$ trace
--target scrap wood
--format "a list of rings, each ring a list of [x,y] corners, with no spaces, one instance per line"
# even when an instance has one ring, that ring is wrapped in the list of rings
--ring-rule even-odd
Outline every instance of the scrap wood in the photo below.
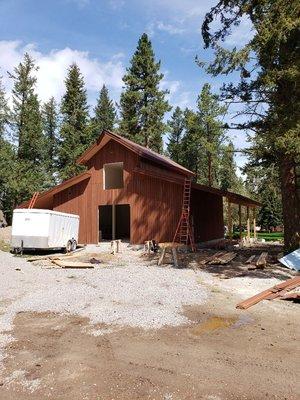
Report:
[[[94,268],[94,265],[90,263],[79,262],[65,261],[53,259],[52,258],[51,262],[63,268]]]
[[[224,251],[220,251],[216,253],[207,257],[202,260],[199,261],[200,264],[207,264],[215,258],[223,255],[226,254]]]
[[[268,252],[262,252],[259,257],[256,263],[256,264],[257,267],[264,266],[262,267],[266,266],[267,262]]]
[[[232,261],[237,255],[238,254],[233,252],[229,252],[224,254],[213,258],[208,264],[212,265],[215,264],[219,264],[223,265],[228,263]]]
[[[264,291],[256,295],[249,298],[238,304],[237,304],[236,308],[243,309],[247,309],[252,306],[269,297],[270,295],[275,294],[285,289],[285,290],[289,289],[293,289],[299,286],[300,286],[300,275],[295,277],[287,280]]]
[[[300,300],[300,292],[294,292],[290,293],[287,293],[281,296],[280,295],[280,299],[285,300]]]
[[[250,263],[254,262],[254,260],[256,256],[257,255],[251,255],[246,261],[245,263],[248,264],[252,264]]]
[[[79,248],[71,252],[64,254],[56,254],[40,256],[31,257],[26,260],[29,262],[40,261],[44,260],[63,259],[68,258],[77,257],[77,253],[85,249],[83,248]]]

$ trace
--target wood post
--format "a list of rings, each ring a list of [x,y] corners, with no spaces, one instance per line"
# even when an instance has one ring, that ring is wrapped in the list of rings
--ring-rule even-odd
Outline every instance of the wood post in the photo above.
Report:
[[[232,239],[232,212],[231,203],[229,199],[228,200],[228,227],[229,237],[231,241]]]
[[[241,241],[242,239],[242,219],[241,210],[241,206],[239,203],[239,211],[238,209],[239,217],[239,237]]]
[[[250,242],[250,219],[249,206],[247,206],[247,241]]]
[[[253,228],[254,240],[255,242],[257,237],[256,230],[256,209],[257,208],[253,207]]]
[[[115,240],[116,232],[116,208],[115,204],[112,204],[112,240]]]

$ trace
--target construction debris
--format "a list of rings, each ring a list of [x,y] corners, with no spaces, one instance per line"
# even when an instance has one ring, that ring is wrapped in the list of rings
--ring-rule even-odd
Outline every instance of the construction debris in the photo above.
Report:
[[[112,240],[111,243],[111,253],[114,254],[119,253],[121,248],[121,240],[119,239],[117,240]]]
[[[62,268],[94,268],[94,265],[90,263],[80,262],[65,261],[52,259],[51,262],[61,267]]]
[[[287,267],[291,269],[293,269],[297,271],[300,271],[300,247],[299,249],[279,259],[280,262]]]
[[[258,267],[262,267],[263,268],[266,266],[267,262],[268,253],[266,252],[262,252],[259,257],[256,263],[257,268]]]
[[[237,253],[231,252],[227,252],[229,253],[222,254],[218,256],[215,255],[215,256],[212,260],[208,262],[208,264],[213,265],[223,265],[227,264],[233,260],[237,255]]]
[[[243,309],[247,309],[263,300],[267,299],[271,300],[275,298],[279,297],[283,294],[300,286],[300,275],[295,277],[287,280],[264,291],[238,304],[237,304],[236,308]]]

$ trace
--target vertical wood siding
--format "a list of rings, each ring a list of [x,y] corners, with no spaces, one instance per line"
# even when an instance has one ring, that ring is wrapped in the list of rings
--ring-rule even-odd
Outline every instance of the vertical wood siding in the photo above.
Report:
[[[137,167],[141,167],[151,169],[151,164],[140,163],[139,156],[114,141],[110,141],[88,162],[88,169],[91,174],[91,179],[79,183],[68,189],[62,191],[55,195],[53,205],[54,210],[78,214],[80,218],[79,242],[84,243],[97,243],[99,238],[99,221],[98,210],[100,205],[123,204],[130,204],[131,244],[143,243],[145,240],[154,239],[161,242],[172,241],[181,211],[183,185],[132,172]],[[194,218],[195,232],[202,240],[208,240],[222,236],[223,228],[223,210],[222,200],[220,196],[192,190],[192,210]],[[124,189],[103,190],[103,163],[124,162]],[[152,170],[156,172],[160,170],[166,175],[170,174],[170,177],[174,178],[174,172],[170,172],[163,168],[154,165]]]

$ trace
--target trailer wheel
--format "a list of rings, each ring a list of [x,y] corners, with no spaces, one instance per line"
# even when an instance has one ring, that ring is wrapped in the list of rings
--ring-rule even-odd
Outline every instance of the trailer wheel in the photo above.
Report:
[[[77,247],[77,243],[75,239],[73,239],[72,242],[71,251],[75,251]]]
[[[67,243],[66,248],[66,252],[68,253],[72,251],[72,242],[70,239]]]

